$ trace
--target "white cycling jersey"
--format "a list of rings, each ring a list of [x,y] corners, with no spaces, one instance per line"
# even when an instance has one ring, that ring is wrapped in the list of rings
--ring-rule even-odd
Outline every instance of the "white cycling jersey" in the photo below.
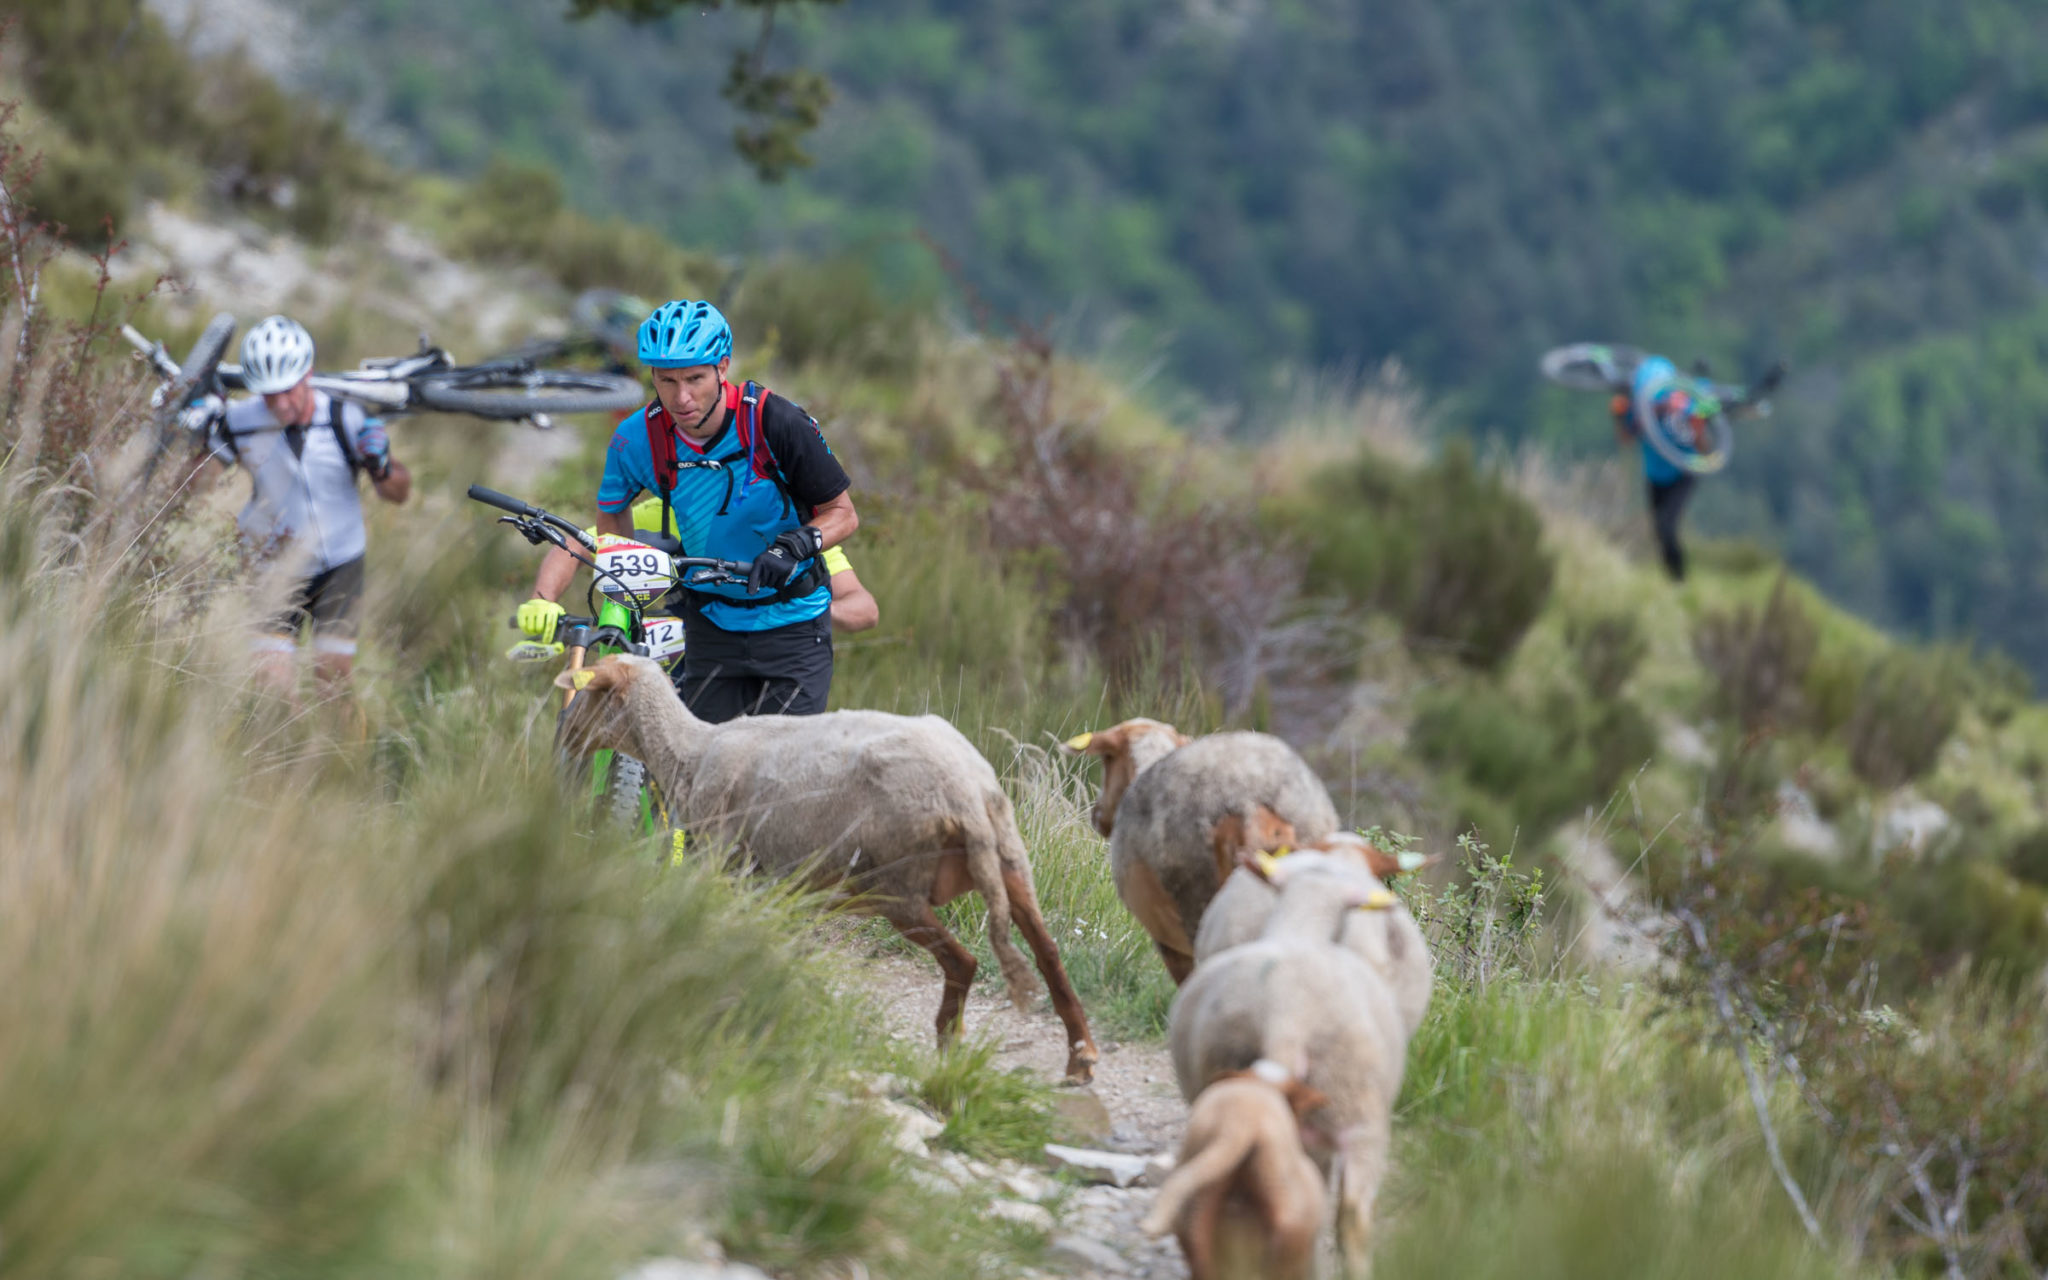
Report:
[[[361,407],[317,391],[313,423],[297,433],[281,429],[263,400],[254,397],[229,404],[212,446],[213,456],[225,464],[245,466],[252,479],[252,496],[237,518],[243,537],[260,550],[288,550],[304,557],[308,576],[338,567],[365,554],[366,534],[355,469],[361,460],[358,441],[367,417]],[[340,438],[346,436],[350,452],[344,454]],[[341,432],[332,425],[339,411]]]

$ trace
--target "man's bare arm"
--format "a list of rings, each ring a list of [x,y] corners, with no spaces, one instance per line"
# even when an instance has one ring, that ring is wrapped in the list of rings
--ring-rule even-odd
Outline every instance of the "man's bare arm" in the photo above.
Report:
[[[817,529],[821,536],[820,550],[838,545],[851,536],[859,527],[859,518],[848,491],[842,493],[815,508],[809,524]]]

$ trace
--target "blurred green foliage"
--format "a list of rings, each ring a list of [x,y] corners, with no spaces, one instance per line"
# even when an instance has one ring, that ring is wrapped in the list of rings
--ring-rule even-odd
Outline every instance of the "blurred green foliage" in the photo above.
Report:
[[[0,19],[6,19],[34,100],[57,129],[37,139],[46,167],[29,200],[40,218],[63,225],[74,241],[98,242],[107,218],[122,226],[136,197],[162,194],[179,182],[181,168],[201,166],[214,190],[242,207],[282,221],[301,234],[323,240],[339,231],[352,200],[384,185],[387,176],[333,113],[304,97],[289,95],[237,52],[197,59],[178,43],[143,0],[67,0],[62,4],[0,0]]]
[[[2048,16],[2024,0],[1670,3],[1560,6],[1535,0],[1400,0],[1374,5],[1162,6],[1127,0],[1058,5],[885,0],[783,18],[777,56],[828,75],[839,101],[809,145],[817,163],[769,193],[729,147],[739,115],[720,95],[727,55],[755,30],[747,12],[678,13],[647,24],[563,23],[560,0],[449,0],[432,6],[309,0],[331,95],[394,127],[409,157],[472,174],[498,149],[557,167],[584,208],[634,217],[717,252],[832,251],[919,227],[946,248],[995,317],[1063,318],[1063,336],[1156,358],[1204,395],[1253,406],[1273,373],[1397,358],[1455,411],[1445,417],[1583,454],[1605,449],[1605,422],[1587,399],[1540,385],[1531,366],[1546,345],[1599,336],[1714,357],[1730,375],[1782,354],[1796,369],[1775,421],[1745,427],[1732,471],[1703,495],[1697,523],[1782,544],[1793,565],[1863,614],[1930,635],[1973,634],[2048,672],[2048,463],[2040,443],[2048,321],[2034,267],[2048,204]],[[888,283],[939,279],[937,264],[913,252],[889,256]]]

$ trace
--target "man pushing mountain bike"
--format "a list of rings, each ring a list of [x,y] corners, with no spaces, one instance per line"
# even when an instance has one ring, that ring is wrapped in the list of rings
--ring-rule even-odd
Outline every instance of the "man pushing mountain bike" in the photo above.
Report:
[[[656,400],[620,422],[611,440],[598,496],[597,533],[634,537],[632,505],[643,492],[660,499],[662,532],[673,530],[683,553],[749,563],[745,585],[688,585],[680,589],[686,641],[678,691],[695,715],[714,724],[750,714],[816,714],[825,710],[832,675],[831,588],[824,552],[845,540],[859,526],[847,477],[810,414],[756,383],[728,383],[733,335],[723,316],[709,302],[678,300],[659,306],[639,327],[637,356],[654,376]],[[520,608],[520,623],[531,635],[550,630],[574,567],[563,573],[544,568],[533,598]]]

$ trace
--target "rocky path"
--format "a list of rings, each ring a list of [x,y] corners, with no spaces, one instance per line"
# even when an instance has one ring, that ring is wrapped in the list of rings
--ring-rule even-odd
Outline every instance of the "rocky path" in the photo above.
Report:
[[[1174,1081],[1170,1057],[1162,1044],[1105,1041],[1097,1036],[1102,1055],[1093,1084],[1083,1089],[1060,1089],[1061,1111],[1091,1148],[1139,1156],[1172,1155],[1178,1146],[1187,1114]],[[1048,1263],[1066,1276],[1148,1280],[1182,1280],[1187,1274],[1173,1239],[1149,1240],[1137,1229],[1155,1194],[1150,1188],[1100,1185],[1077,1189],[1061,1206]],[[1050,1081],[1059,1081],[1065,1064],[1064,1030],[1042,997],[1034,1010],[1022,1015],[997,993],[977,990],[969,996],[965,1033],[994,1039],[1001,1067],[1023,1067]],[[870,952],[862,957],[857,986],[881,1007],[893,1034],[918,1044],[928,1043],[941,991],[937,969],[922,957]]]

